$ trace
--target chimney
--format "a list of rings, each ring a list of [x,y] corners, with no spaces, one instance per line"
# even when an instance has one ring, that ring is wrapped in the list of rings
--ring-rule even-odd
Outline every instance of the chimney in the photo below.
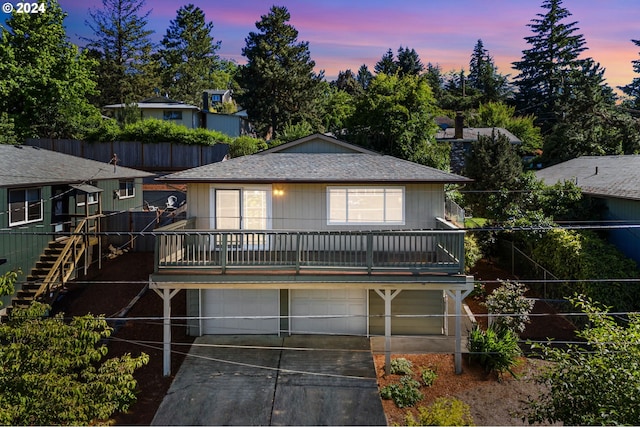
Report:
[[[455,123],[455,131],[454,138],[457,139],[462,139],[463,137],[464,117],[461,111],[457,111],[459,112],[456,112]]]

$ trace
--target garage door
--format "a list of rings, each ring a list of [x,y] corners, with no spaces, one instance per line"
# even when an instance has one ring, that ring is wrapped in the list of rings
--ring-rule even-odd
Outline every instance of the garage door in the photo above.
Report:
[[[202,311],[204,319],[203,324],[203,334],[277,334],[279,330],[279,290],[239,290],[217,289],[202,291]],[[269,316],[258,318],[254,316]]]
[[[366,334],[367,326],[367,297],[366,290],[359,290],[291,290],[291,332],[296,333],[354,334]],[[308,316],[320,316],[318,317],[306,317]]]

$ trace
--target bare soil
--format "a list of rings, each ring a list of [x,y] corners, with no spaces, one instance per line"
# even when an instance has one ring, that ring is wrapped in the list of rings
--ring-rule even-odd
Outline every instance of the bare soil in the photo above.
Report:
[[[114,319],[110,322],[115,329],[109,344],[109,358],[129,353],[135,356],[143,352],[150,354],[150,363],[135,373],[138,384],[138,400],[127,413],[117,414],[113,420],[116,425],[149,425],[174,378],[162,376],[162,299],[151,290],[144,290],[153,267],[153,253],[127,253],[104,263],[101,270],[91,270],[87,276],[70,285],[68,291],[55,305],[54,310],[63,312],[69,317],[88,313],[104,315]],[[393,357],[405,357],[413,361],[414,365],[435,368],[438,376],[433,386],[421,388],[425,398],[416,406],[425,406],[440,396],[454,396],[469,404],[476,425],[513,425],[524,424],[519,414],[525,402],[540,393],[540,387],[530,380],[542,362],[534,359],[522,359],[518,379],[504,377],[500,382],[497,376],[485,373],[481,368],[469,365],[467,359],[463,356],[463,374],[455,375],[452,355],[432,354],[416,355],[393,355]],[[537,304],[534,310],[546,315],[534,318],[525,332],[524,338],[544,339],[548,336],[568,338],[573,336],[573,326],[560,316],[550,316],[554,309],[544,304]],[[186,336],[186,328],[178,321],[172,328],[172,374],[176,374],[194,338]],[[509,279],[509,275],[489,262],[479,263],[475,275],[484,279],[494,278]],[[392,401],[383,400],[383,404],[389,425],[405,423],[407,410],[396,408]],[[186,314],[185,292],[179,292],[172,300],[172,315],[177,318]],[[393,376],[384,377],[384,357],[376,355],[374,359],[380,387],[398,379]],[[467,302],[481,324],[487,320],[479,300],[468,299]],[[135,297],[139,297],[129,310],[125,309]],[[122,315],[128,320],[116,320]]]

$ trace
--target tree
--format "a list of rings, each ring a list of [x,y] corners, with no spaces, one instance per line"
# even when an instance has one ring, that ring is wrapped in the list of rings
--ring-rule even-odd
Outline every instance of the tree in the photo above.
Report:
[[[81,137],[86,125],[94,120],[99,120],[99,111],[89,104],[88,97],[96,92],[96,84],[92,70],[93,62],[84,54],[79,53],[77,47],[68,41],[64,26],[65,14],[56,0],[52,0],[47,3],[46,11],[34,14],[12,14],[1,29],[0,50],[0,112],[8,114],[5,122],[10,129],[12,120],[14,130],[19,140],[30,137],[69,138]]]
[[[495,65],[493,59],[485,48],[481,39],[479,39],[475,47],[470,60],[470,65],[468,79],[469,88],[479,91],[478,98],[480,103],[503,101],[507,99],[511,92],[508,81],[508,76],[504,76],[498,73],[497,67]]]
[[[434,119],[436,111],[435,103],[429,85],[425,79],[411,75],[402,76],[383,74],[375,75],[365,94],[356,100],[355,111],[348,123],[345,138],[361,145],[369,147],[380,152],[418,163],[447,170],[449,163],[448,152],[445,147],[437,145],[435,141],[436,125]]]
[[[606,308],[583,296],[576,296],[571,301],[574,307],[581,309],[588,317],[588,326],[576,334],[585,341],[584,345],[569,344],[565,347],[552,346],[552,342],[539,346],[545,359],[554,362],[538,377],[537,381],[548,386],[549,391],[531,402],[527,416],[529,422],[561,422],[565,425],[636,425],[640,417],[640,371],[637,364],[640,359],[640,317],[637,313],[630,313],[623,323],[619,323],[608,313]]]
[[[99,106],[116,103],[137,102],[141,99],[151,96],[154,88],[158,88],[160,83],[158,73],[157,64],[151,57],[154,47],[150,37],[154,32],[147,28],[150,11],[144,11],[145,0],[102,0],[102,9],[89,9],[90,20],[85,22],[93,33],[94,38],[85,38],[88,47],[98,61],[97,72],[100,83],[101,92],[94,102]]]
[[[421,61],[418,54],[414,49],[404,48],[400,46],[397,52],[397,64],[398,72],[402,75],[420,75],[424,69],[424,66]]]
[[[537,14],[538,18],[533,19],[528,26],[532,29],[533,35],[525,37],[526,42],[532,47],[523,51],[522,60],[513,63],[514,68],[519,72],[514,81],[517,87],[516,100],[518,111],[536,116],[543,124],[543,129],[549,129],[557,118],[555,111],[557,102],[563,94],[572,93],[575,89],[570,86],[566,80],[567,74],[573,70],[581,67],[581,61],[578,56],[587,49],[585,40],[581,34],[577,34],[576,22],[565,23],[564,21],[571,16],[570,12],[562,6],[562,0],[543,0],[542,8],[547,10],[546,14]]]
[[[317,103],[323,74],[314,73],[315,62],[311,60],[308,42],[297,42],[298,30],[286,23],[291,19],[287,8],[273,6],[268,15],[263,15],[256,25],[259,32],[251,32],[246,39],[246,46],[241,50],[248,63],[240,68],[238,83],[244,89],[237,96],[238,102],[246,108],[249,117],[260,134],[274,136],[286,126],[306,121],[316,128],[320,125]]]
[[[387,51],[375,65],[374,70],[376,74],[381,74],[394,75],[398,70],[398,65],[394,57],[393,51],[389,48]]]
[[[148,362],[148,356],[143,353],[137,357],[126,354],[120,357],[103,360],[109,350],[102,341],[110,336],[112,331],[104,318],[88,315],[74,318],[68,322],[59,314],[52,318],[45,317],[51,307],[34,301],[29,308],[14,308],[8,322],[0,323],[0,425],[86,425],[106,422],[115,412],[126,410],[135,400],[136,381],[133,376],[133,372]],[[13,271],[0,276],[0,296],[11,292],[17,276]]]
[[[623,93],[630,98],[624,102],[631,108],[635,109],[640,110],[640,77],[635,77],[631,83],[625,86],[619,86]],[[632,61],[633,70],[636,74],[640,74],[640,59],[636,59]],[[631,40],[636,46],[640,47],[640,40]]]
[[[336,80],[331,83],[331,85],[338,89],[347,93],[352,96],[360,94],[364,89],[357,80],[357,78],[349,68],[348,70],[344,71],[340,71]]]
[[[213,87],[213,74],[217,67],[219,59],[216,52],[220,47],[220,41],[215,41],[211,35],[214,23],[205,21],[205,14],[201,9],[190,4],[179,8],[175,19],[171,21],[164,37],[161,42],[163,48],[159,50],[160,63],[163,87],[171,98],[198,106],[202,106],[202,95],[204,90]]]
[[[365,63],[358,68],[358,73],[356,78],[358,82],[362,87],[365,91],[367,89],[373,77],[372,73],[368,70],[368,68]]]

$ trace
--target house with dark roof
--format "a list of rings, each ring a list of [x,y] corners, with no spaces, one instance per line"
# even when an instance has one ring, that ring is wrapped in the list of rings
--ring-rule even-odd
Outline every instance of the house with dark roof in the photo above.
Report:
[[[149,98],[133,104],[114,104],[103,106],[103,109],[112,111],[116,114],[131,105],[135,106],[140,110],[141,120],[152,118],[168,121],[191,128],[196,128],[200,127],[199,107],[160,96],[155,97]]]
[[[0,237],[0,275],[12,270],[21,270],[24,274],[19,280],[15,294],[3,298],[2,311],[11,305],[28,304],[32,299],[53,294],[80,268],[86,269],[93,260],[99,262],[101,241],[99,232],[104,230],[104,214],[140,209],[142,205],[142,179],[152,174],[119,166],[116,162],[104,163],[26,145],[0,145]]]
[[[536,176],[547,184],[552,185],[558,182],[572,181],[581,189],[584,195],[603,201],[607,208],[604,219],[613,227],[607,231],[609,241],[615,245],[628,257],[640,264],[640,228],[636,228],[640,223],[640,155],[619,155],[617,156],[585,156],[573,159],[536,171]]]
[[[445,220],[445,184],[467,184],[467,178],[364,149],[325,135],[315,134],[258,153],[175,173],[159,178],[162,182],[187,185],[187,219],[157,235],[154,273],[149,286],[165,299],[165,322],[169,324],[171,297],[181,290],[186,290],[190,333],[194,335],[215,334],[339,334],[368,336],[388,348],[392,338],[403,337],[441,339],[448,341],[460,367],[462,300],[473,289],[473,277],[464,274],[464,232]],[[165,328],[165,357],[169,357],[170,328]],[[165,374],[171,365],[165,358]]]

